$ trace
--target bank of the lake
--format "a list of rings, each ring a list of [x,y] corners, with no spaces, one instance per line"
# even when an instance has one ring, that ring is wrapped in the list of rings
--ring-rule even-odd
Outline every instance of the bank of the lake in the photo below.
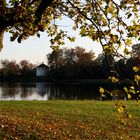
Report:
[[[88,139],[99,140],[112,139],[117,140],[121,139],[126,140],[124,139],[131,140],[140,140],[140,102],[132,101],[119,101],[126,106],[126,108],[129,113],[132,114],[132,118],[128,118],[118,113],[115,105],[115,101],[67,101],[55,100],[53,101],[0,101],[0,139],[11,139],[16,140],[14,139],[38,140],[59,139],[57,140],[66,139],[75,139],[80,140],[78,139],[84,140]]]
[[[114,85],[111,80],[107,79],[100,79],[102,78],[96,79],[93,78],[89,79],[85,78],[83,79],[79,78],[81,79],[76,78],[72,79],[53,79],[48,77],[40,76],[39,77],[33,76],[32,77],[28,76],[24,77],[25,76],[0,76],[0,82],[15,82],[13,83],[20,82],[29,83],[33,82],[31,83],[35,82],[33,83],[38,82],[47,82],[55,84],[86,84],[90,85],[88,84],[95,85],[106,85],[110,86]],[[132,79],[128,79],[124,80],[120,80],[118,84],[114,84],[119,86],[122,85],[127,85],[132,83]]]

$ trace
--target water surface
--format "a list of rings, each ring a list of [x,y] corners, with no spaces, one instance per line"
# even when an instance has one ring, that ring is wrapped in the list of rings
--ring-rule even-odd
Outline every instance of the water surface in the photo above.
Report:
[[[8,83],[2,82],[4,83],[0,83],[0,100],[51,100],[55,99],[74,100],[94,100],[92,99],[98,100],[100,99],[98,91],[98,87],[96,87],[92,85],[71,84],[55,84],[42,82],[32,83]]]

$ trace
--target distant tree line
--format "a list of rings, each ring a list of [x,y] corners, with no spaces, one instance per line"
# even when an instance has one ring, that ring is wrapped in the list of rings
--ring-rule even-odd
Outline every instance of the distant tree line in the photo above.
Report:
[[[115,56],[103,53],[99,54],[97,58],[95,58],[95,55],[93,51],[88,51],[88,52],[83,48],[79,47],[73,48],[67,49],[69,48],[65,48],[52,51],[51,53],[47,55],[48,64],[50,68],[50,77],[53,79],[81,79],[86,79],[84,78],[91,79],[105,79],[109,77],[111,75],[116,75],[121,79],[125,78],[124,79],[128,78],[129,79],[133,78],[136,73],[133,71],[133,67],[136,66],[140,69],[140,49],[139,45],[134,45],[131,52],[130,56],[128,59],[124,58],[115,60]]]
[[[35,76],[35,69],[36,65],[33,64],[26,60],[22,60],[18,63],[14,60],[8,61],[10,60],[4,59],[6,60],[0,60],[0,75],[1,79],[3,77],[14,77],[12,78],[16,77],[14,78],[19,77],[28,77]]]

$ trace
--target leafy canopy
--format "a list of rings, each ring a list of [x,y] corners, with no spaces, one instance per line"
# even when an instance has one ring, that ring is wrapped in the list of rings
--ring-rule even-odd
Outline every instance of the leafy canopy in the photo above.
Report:
[[[78,30],[81,36],[86,36],[90,38],[94,41],[99,41],[103,47],[103,50],[108,53],[117,53],[117,50],[123,45],[127,47],[132,45],[132,39],[139,39],[140,27],[140,19],[139,14],[140,4],[139,0],[95,0],[10,0],[8,1],[4,0],[0,0],[0,32],[2,32],[1,37],[4,30],[12,34],[11,41],[17,40],[20,43],[23,39],[27,39],[29,36],[36,35],[40,37],[39,31],[46,31],[47,33],[52,39],[50,40],[52,45],[51,47],[55,49],[59,47],[60,45],[64,45],[64,38],[67,37],[70,41],[74,41],[74,37],[67,36],[67,33],[61,29],[57,23],[65,16],[73,20],[73,24],[71,25],[73,30]],[[128,51],[125,47],[124,53],[128,53]],[[0,38],[2,41],[2,37]]]

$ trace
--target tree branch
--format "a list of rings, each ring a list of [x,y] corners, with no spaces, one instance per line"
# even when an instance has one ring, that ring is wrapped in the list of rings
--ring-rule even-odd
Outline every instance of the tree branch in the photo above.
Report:
[[[36,24],[38,24],[38,23],[41,19],[42,14],[45,12],[46,8],[47,8],[52,4],[54,0],[42,0],[39,5],[37,9],[35,14],[36,18]]]
[[[3,47],[3,40],[4,34],[4,30],[2,31],[0,31],[0,52]]]

